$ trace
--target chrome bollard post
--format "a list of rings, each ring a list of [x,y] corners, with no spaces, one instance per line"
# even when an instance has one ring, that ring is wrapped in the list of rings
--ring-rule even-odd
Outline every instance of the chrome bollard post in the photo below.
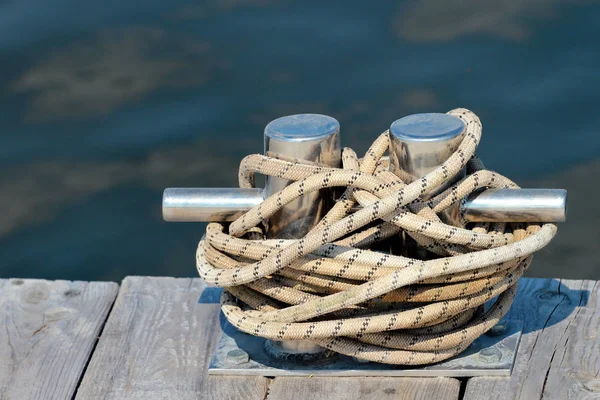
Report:
[[[340,125],[338,121],[331,117],[317,114],[300,114],[283,117],[275,120],[266,126],[264,134],[265,155],[289,161],[296,160],[301,163],[307,163],[331,167],[341,167]],[[324,189],[316,192],[309,193],[286,205],[274,215],[269,218],[267,236],[273,238],[296,239],[302,237],[319,222],[331,207],[333,202],[332,189]],[[287,187],[291,182],[281,178],[266,176],[265,198]]]
[[[289,161],[296,160],[302,163],[308,163],[332,167],[341,167],[340,125],[338,121],[331,117],[315,114],[300,114],[280,118],[273,121],[266,126],[264,136],[265,142],[265,155]],[[334,200],[332,189],[323,189],[305,195],[287,204],[275,214],[269,218],[267,232],[267,236],[271,238],[296,239],[303,237],[318,223],[331,207]],[[325,350],[311,341],[297,340],[287,340],[279,342],[266,341],[271,356],[282,358],[297,357],[302,358],[308,355],[320,354]],[[284,179],[271,176],[266,177],[265,198],[287,187],[291,182]]]
[[[416,114],[407,116],[392,123],[390,129],[390,170],[408,183],[420,178],[436,169],[454,153],[462,141],[465,128],[463,122],[458,118],[447,114],[429,113],[427,114]],[[433,197],[454,184],[465,176],[464,168],[456,176],[450,177],[446,183],[435,191],[428,194],[428,198]]]

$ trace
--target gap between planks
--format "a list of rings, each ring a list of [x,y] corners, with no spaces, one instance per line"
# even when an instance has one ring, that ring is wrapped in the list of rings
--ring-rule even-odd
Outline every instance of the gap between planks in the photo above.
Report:
[[[279,377],[272,380],[257,376],[207,376],[207,368],[215,347],[221,335],[218,298],[219,289],[209,288],[199,279],[128,277],[123,282],[119,294],[77,393],[76,399],[144,399],[148,398],[171,399],[254,399],[263,400],[324,398],[363,399],[385,398],[404,399],[422,398],[457,399],[461,382],[452,378],[335,378]]]

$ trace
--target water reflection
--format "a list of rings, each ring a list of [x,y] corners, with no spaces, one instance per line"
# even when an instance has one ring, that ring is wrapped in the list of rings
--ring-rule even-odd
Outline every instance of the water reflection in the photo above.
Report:
[[[174,20],[193,20],[209,18],[219,14],[225,13],[237,8],[265,7],[284,1],[282,0],[210,0],[197,4],[186,5],[177,9],[173,12],[169,14]]]
[[[397,18],[395,22],[395,28],[401,37],[408,40],[417,42],[438,41],[448,41],[470,35],[487,35],[503,39],[520,41],[529,37],[532,29],[530,26],[532,22],[541,19],[550,19],[559,18],[561,9],[567,6],[590,3],[589,0],[474,0],[453,1],[439,0],[420,0],[411,7],[407,7]]]
[[[520,184],[535,187],[558,187],[567,189],[569,206],[567,223],[560,224],[557,235],[550,245],[545,248],[536,255],[529,271],[532,276],[552,277],[556,276],[583,279],[599,279],[600,262],[597,258],[600,241],[600,211],[594,199],[598,196],[598,190],[589,186],[591,182],[596,182],[600,173],[600,161],[595,161],[570,168],[566,171],[535,181],[524,182]]]
[[[108,113],[123,105],[141,100],[149,94],[159,89],[179,87],[194,88],[211,79],[217,70],[225,65],[223,61],[215,60],[210,51],[210,44],[192,37],[170,34],[162,29],[140,27],[100,32],[94,40],[77,43],[58,51],[26,71],[14,85],[14,91],[30,93],[31,102],[28,114],[28,119],[39,122],[44,119],[82,117]]]
[[[55,218],[57,214],[70,206],[80,203],[91,196],[124,185],[133,185],[159,191],[168,186],[185,185],[200,177],[205,184],[216,186],[235,186],[237,165],[238,161],[218,153],[207,151],[210,140],[179,147],[175,147],[158,150],[139,160],[123,161],[85,162],[73,163],[56,161],[33,164],[22,167],[5,169],[0,174],[0,192],[7,194],[0,199],[0,240],[11,233]],[[230,147],[237,153],[242,153],[244,146],[243,141],[239,146]],[[160,196],[152,199],[158,209]]]

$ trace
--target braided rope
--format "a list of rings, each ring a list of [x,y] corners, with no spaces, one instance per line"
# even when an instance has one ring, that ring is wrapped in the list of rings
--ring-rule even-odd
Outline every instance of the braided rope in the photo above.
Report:
[[[475,114],[464,108],[449,112],[465,123],[464,139],[455,153],[436,170],[409,184],[388,171],[388,162],[384,157],[389,145],[389,133],[385,132],[371,145],[364,158],[359,159],[351,149],[344,149],[341,169],[302,164],[256,155],[246,156],[240,166],[240,188],[253,187],[255,173],[283,178],[294,182],[230,224],[226,234],[224,225],[215,222],[208,225],[205,238],[199,244],[196,257],[198,273],[206,281],[225,288],[221,299],[222,309],[229,322],[243,332],[275,340],[310,340],[327,349],[361,359],[388,364],[413,365],[431,364],[454,356],[497,323],[508,310],[516,294],[518,280],[528,268],[534,253],[549,243],[558,229],[552,224],[475,224],[470,230],[444,224],[436,215],[480,188],[517,188],[516,184],[499,174],[485,169],[475,153],[481,137],[481,123]],[[345,192],[318,225],[299,240],[264,240],[259,229],[262,222],[288,203],[307,193],[330,187],[346,187]],[[407,235],[439,258],[422,260],[368,250],[373,244],[402,234]],[[465,166],[469,176],[426,202],[426,196],[458,173]],[[495,298],[486,312],[481,305]],[[351,212],[357,202],[362,208]]]

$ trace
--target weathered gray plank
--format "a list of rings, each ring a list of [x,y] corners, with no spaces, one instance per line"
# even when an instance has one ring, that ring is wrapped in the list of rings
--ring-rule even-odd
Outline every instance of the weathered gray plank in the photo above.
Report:
[[[71,399],[76,389],[105,320],[117,293],[118,287],[117,283],[52,281],[11,279],[12,280],[0,280],[0,399],[12,400],[17,399]]]
[[[146,277],[129,277],[124,280],[116,302],[77,394],[77,399],[236,399],[265,399],[268,379],[260,377],[207,377],[207,366],[221,334],[218,320],[219,304],[199,304],[199,298],[206,285],[199,279],[154,278]]]
[[[522,320],[524,324],[524,333],[519,349],[516,363],[510,378],[471,378],[467,384],[464,399],[479,399],[483,397],[487,399],[541,399],[549,378],[549,373],[561,348],[561,340],[565,340],[565,332],[577,329],[576,317],[581,307],[592,307],[596,304],[597,294],[592,292],[599,288],[595,281],[579,281],[548,279],[521,279],[518,296],[509,313],[509,318]],[[543,398],[555,398],[546,393]],[[567,397],[555,397],[561,399]]]
[[[590,290],[589,297],[586,303],[585,304],[586,307],[591,308],[600,309],[600,281],[594,281],[594,286]]]
[[[414,400],[449,399],[455,400],[459,398],[460,384],[459,380],[448,378],[388,378],[366,377],[362,378],[318,377],[278,377],[271,383],[267,400],[310,400],[317,399],[348,400],[359,399],[363,400],[374,399]]]
[[[580,308],[569,329],[563,334],[552,362],[543,394],[543,399],[583,399],[600,398],[600,310],[589,308]]]

